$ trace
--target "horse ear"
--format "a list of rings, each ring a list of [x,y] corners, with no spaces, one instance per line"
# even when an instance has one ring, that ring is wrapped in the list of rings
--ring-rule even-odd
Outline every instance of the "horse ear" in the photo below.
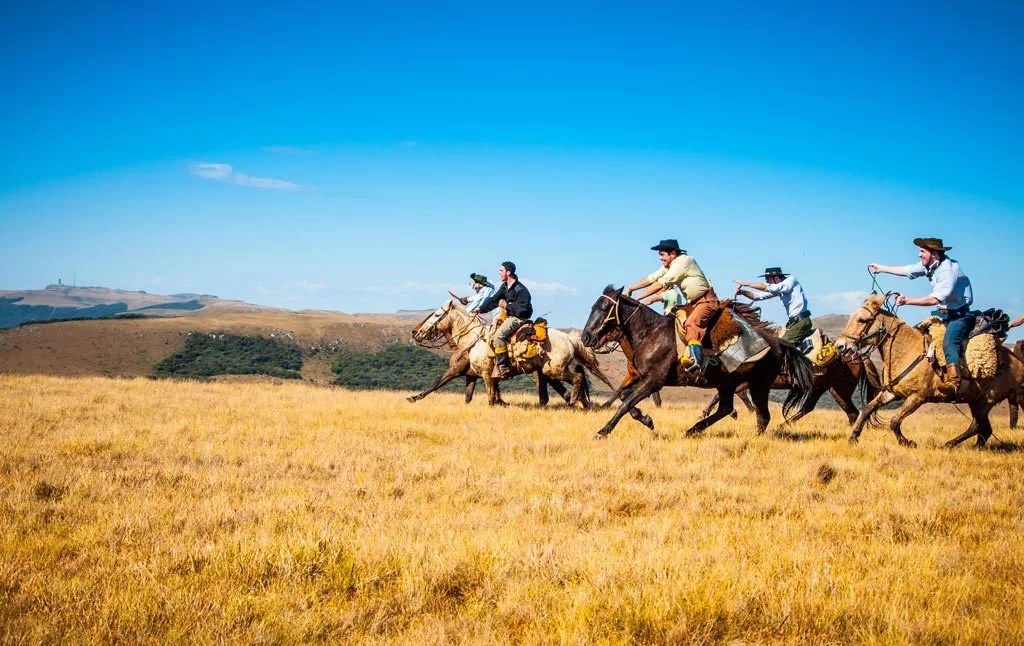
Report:
[[[624,286],[622,286],[618,288],[618,291],[619,295],[622,295],[624,291]]]
[[[873,296],[877,295],[877,291],[873,289],[870,293],[871,296]]]

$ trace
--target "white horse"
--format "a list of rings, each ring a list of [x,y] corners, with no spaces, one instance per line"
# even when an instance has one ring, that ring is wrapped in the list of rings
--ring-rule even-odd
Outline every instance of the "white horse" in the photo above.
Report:
[[[421,340],[440,327],[447,327],[450,320],[450,337],[457,350],[453,363],[463,353],[468,356],[471,371],[483,378],[487,388],[489,405],[501,404],[497,377],[492,376],[496,361],[493,350],[484,338],[486,323],[469,313],[455,299],[449,299],[422,322],[414,332],[414,339]],[[585,407],[589,405],[584,367],[608,386],[614,388],[601,370],[593,350],[583,346],[578,333],[568,333],[549,327],[547,344],[544,349],[543,360],[537,367],[549,381],[569,381],[573,387],[570,403]]]

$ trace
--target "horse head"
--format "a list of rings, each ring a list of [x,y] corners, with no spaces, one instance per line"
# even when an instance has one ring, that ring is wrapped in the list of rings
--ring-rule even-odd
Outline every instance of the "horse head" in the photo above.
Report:
[[[430,314],[422,321],[413,328],[412,335],[413,340],[418,343],[422,343],[435,340],[444,333],[451,330],[451,321],[450,314],[454,306],[454,302],[450,299]]]
[[[841,351],[848,351],[859,352],[878,344],[884,335],[884,320],[883,313],[887,313],[885,307],[890,295],[872,292],[851,315],[846,325],[835,342],[836,347]]]
[[[623,293],[623,288],[618,288],[608,285],[594,304],[589,317],[581,335],[581,340],[584,346],[588,348],[600,347],[606,343],[608,335],[622,326],[622,320],[619,314],[621,299],[626,298]]]

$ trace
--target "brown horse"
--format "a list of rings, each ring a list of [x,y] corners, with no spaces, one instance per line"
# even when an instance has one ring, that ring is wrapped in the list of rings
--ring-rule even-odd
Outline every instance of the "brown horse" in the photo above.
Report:
[[[880,384],[880,379],[876,368],[869,360],[853,354],[847,354],[832,360],[821,373],[815,372],[813,389],[797,413],[788,420],[789,424],[795,422],[812,411],[825,392],[829,393],[847,416],[849,425],[853,425],[858,417],[859,411],[853,401],[854,394],[860,389],[864,401],[868,401],[877,395]],[[792,386],[792,381],[786,373],[781,373],[773,383],[772,389],[789,390]],[[745,385],[738,387],[737,393],[749,412],[753,410]],[[703,417],[707,417],[718,403],[718,396],[715,395],[703,412]]]
[[[465,403],[471,403],[480,376],[472,369],[468,353],[459,348],[453,330],[453,321],[449,310],[442,306],[440,314],[433,312],[413,328],[412,335],[414,342],[424,347],[439,347],[428,345],[442,339],[452,353],[447,370],[430,386],[422,392],[407,398],[409,402],[413,403],[422,399],[460,377],[464,377],[466,382],[465,391]],[[550,380],[541,373],[535,373],[539,402],[541,406],[546,406],[549,400],[548,385],[555,389],[567,404],[571,399],[568,391],[560,381]],[[498,402],[504,403],[498,391]]]
[[[739,385],[748,384],[756,408],[758,433],[763,433],[770,420],[768,397],[771,385],[780,372],[787,369],[796,382],[783,407],[786,415],[806,398],[812,388],[813,372],[810,362],[791,345],[780,340],[752,313],[742,314],[735,304],[730,305],[734,316],[744,316],[758,335],[768,344],[769,350],[762,358],[732,373],[724,371],[720,365],[709,365],[701,376],[693,376],[680,365],[677,358],[675,321],[623,294],[621,289],[608,286],[594,304],[581,338],[584,345],[591,348],[601,346],[607,335],[621,329],[624,337],[635,350],[633,359],[639,377],[623,390],[621,406],[595,437],[600,438],[607,436],[627,411],[636,418],[643,413],[634,410],[639,402],[666,386],[691,386],[716,389],[722,402],[713,415],[697,422],[685,432],[688,436],[699,433],[732,412],[734,394]]]
[[[1016,392],[1007,398],[1009,407],[1009,427],[1013,429],[1017,428],[1018,422],[1018,407],[1024,407],[1024,399],[1018,398]],[[1018,359],[1024,362],[1024,340],[1018,340],[1014,346],[1012,352]]]
[[[615,389],[609,397],[599,408],[605,408],[611,405],[615,400],[620,398],[624,389],[637,379],[638,375],[633,359],[635,351],[632,345],[623,335],[621,329],[608,336],[603,345],[617,344],[622,351],[626,362],[627,373],[619,387]],[[657,408],[662,407],[662,402],[660,392],[656,392],[651,395],[651,398]]]
[[[995,377],[974,380],[965,376],[959,397],[927,359],[926,351],[930,337],[925,333],[907,324],[885,308],[888,295],[872,293],[851,316],[836,346],[858,352],[867,352],[876,347],[882,356],[883,371],[881,391],[861,412],[852,430],[850,441],[857,441],[864,427],[881,407],[897,399],[906,400],[890,421],[890,427],[902,446],[917,446],[901,433],[902,421],[926,402],[966,402],[972,414],[971,426],[962,434],[946,443],[952,447],[977,434],[977,446],[984,446],[993,431],[987,415],[994,405],[1013,394],[1020,395],[1024,364],[1001,344],[996,348],[998,365]]]

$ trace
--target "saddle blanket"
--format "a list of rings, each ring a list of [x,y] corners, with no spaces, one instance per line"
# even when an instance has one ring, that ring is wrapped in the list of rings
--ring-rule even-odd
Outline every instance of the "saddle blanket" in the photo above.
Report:
[[[967,343],[964,356],[968,372],[973,379],[986,379],[995,376],[998,366],[998,343],[993,333],[982,333],[971,337]],[[930,339],[927,351],[927,356],[940,366],[948,365],[942,346],[942,342],[947,326],[937,317],[931,317],[919,323],[916,327],[929,335]]]

